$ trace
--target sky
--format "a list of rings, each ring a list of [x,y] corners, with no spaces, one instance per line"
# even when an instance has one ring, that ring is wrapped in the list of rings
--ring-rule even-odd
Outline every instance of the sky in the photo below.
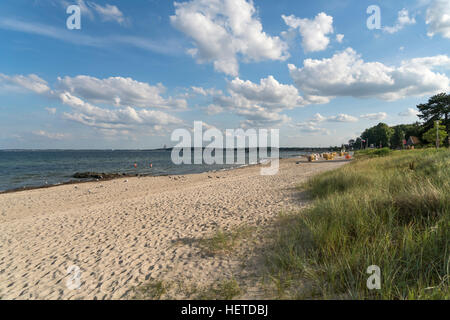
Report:
[[[340,145],[360,135],[364,129],[382,122],[393,125],[418,121],[415,105],[426,102],[434,93],[450,91],[450,0],[319,0],[315,1],[291,0],[193,0],[176,2],[164,0],[105,1],[69,0],[17,0],[0,2],[0,149],[147,149],[175,145],[170,133],[179,128],[193,129],[194,121],[202,121],[205,128],[230,129],[280,129],[280,146],[288,147]],[[66,11],[71,4],[80,7],[80,28],[74,28],[74,11]]]

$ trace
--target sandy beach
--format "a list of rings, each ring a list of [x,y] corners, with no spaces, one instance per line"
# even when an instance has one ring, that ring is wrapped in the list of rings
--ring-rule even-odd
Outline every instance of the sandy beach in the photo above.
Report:
[[[263,227],[270,224],[280,212],[298,209],[305,205],[295,188],[300,183],[314,174],[339,167],[346,162],[296,163],[299,159],[280,160],[280,172],[273,176],[261,176],[259,165],[227,171],[180,176],[138,177],[60,186],[5,194],[0,194],[0,299],[129,299],[133,286],[141,285],[150,279],[175,279],[195,283],[207,283],[239,273],[242,267],[241,259],[235,255],[207,256],[188,239],[201,239],[219,230],[232,230],[240,226]],[[81,271],[81,287],[72,291],[66,286],[67,268],[72,265],[78,266]],[[244,242],[240,250],[246,250]],[[253,298],[249,292],[245,297]]]

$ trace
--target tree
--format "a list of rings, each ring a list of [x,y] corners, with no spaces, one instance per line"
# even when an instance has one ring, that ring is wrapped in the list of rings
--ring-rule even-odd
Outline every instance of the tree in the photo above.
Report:
[[[352,146],[354,150],[358,150],[361,149],[362,143],[361,138],[359,137],[357,138],[355,139],[357,140],[350,140],[349,143],[350,144],[350,141],[354,142],[351,145]],[[363,147],[364,149],[364,146]]]
[[[419,137],[423,134],[421,134],[422,130],[421,125],[419,122],[415,122],[417,123],[405,125],[401,125],[403,130],[405,131],[405,139],[407,140],[412,136]]]
[[[379,123],[378,125],[365,130],[361,136],[362,139],[367,140],[369,141],[369,145],[373,144],[376,146],[389,147],[390,145],[391,137],[394,133],[394,129],[390,128],[387,124],[383,123]]]
[[[423,132],[427,132],[434,127],[434,122],[436,121],[443,120],[443,125],[445,126],[445,130],[448,136],[450,133],[450,94],[440,93],[430,98],[426,104],[421,104],[417,105],[419,112],[418,117],[423,120]]]
[[[352,150],[357,150],[361,149],[362,144],[361,139],[359,136],[358,138],[349,140],[348,143],[349,148]]]
[[[403,146],[403,140],[404,140],[406,135],[404,129],[402,125],[397,126],[393,127],[394,132],[392,136],[391,137],[390,143],[392,148],[402,148]]]
[[[408,140],[410,136],[421,137],[422,135],[421,130],[421,126],[419,122],[417,122],[413,124],[403,124],[397,125],[391,128],[394,130],[394,131],[390,141],[392,149],[393,148],[401,148],[403,145],[403,140]]]
[[[428,142],[431,143],[435,143],[437,138],[437,131],[439,135],[439,143],[446,141],[446,137],[448,136],[445,126],[441,124],[442,122],[443,121],[439,121],[439,125],[437,120],[434,126],[434,127],[429,130],[425,133],[423,135],[423,139]]]

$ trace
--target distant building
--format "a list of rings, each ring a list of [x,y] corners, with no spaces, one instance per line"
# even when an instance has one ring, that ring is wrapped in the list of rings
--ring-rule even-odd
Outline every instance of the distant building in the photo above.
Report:
[[[410,136],[406,143],[407,146],[412,146],[420,144],[421,142],[418,138],[414,136]]]

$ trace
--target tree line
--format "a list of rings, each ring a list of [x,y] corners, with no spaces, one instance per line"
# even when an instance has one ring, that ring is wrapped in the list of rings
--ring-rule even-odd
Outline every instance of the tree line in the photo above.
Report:
[[[373,127],[366,129],[357,139],[349,141],[349,145],[355,149],[365,148],[372,145],[376,147],[389,147],[395,149],[404,147],[404,140],[408,140],[411,136],[420,139],[422,145],[430,144],[434,144],[438,135],[441,146],[449,146],[450,128],[450,94],[442,93],[430,97],[427,103],[417,105],[418,116],[422,121],[411,124],[402,124],[394,126],[389,126],[384,123],[380,123]]]

